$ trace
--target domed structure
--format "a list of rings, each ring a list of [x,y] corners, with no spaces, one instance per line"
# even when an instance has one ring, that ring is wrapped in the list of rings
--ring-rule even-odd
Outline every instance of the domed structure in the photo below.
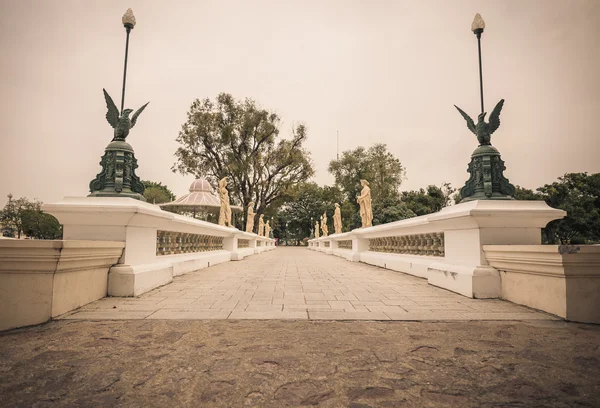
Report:
[[[172,202],[160,204],[160,208],[178,213],[183,212],[192,213],[195,219],[197,213],[202,213],[217,214],[220,209],[220,200],[213,187],[205,178],[198,178],[190,186],[189,193]],[[242,207],[230,205],[233,213],[243,211]]]
[[[214,189],[210,183],[205,179],[203,178],[199,178],[194,181],[191,185],[189,189],[190,192],[207,192],[214,193]]]

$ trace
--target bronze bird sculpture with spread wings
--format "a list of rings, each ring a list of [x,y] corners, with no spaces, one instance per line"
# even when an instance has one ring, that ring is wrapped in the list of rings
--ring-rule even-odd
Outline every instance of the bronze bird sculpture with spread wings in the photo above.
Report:
[[[468,116],[465,112],[455,105],[456,108],[466,121],[468,129],[477,136],[480,145],[490,145],[491,135],[497,130],[500,125],[500,121],[499,117],[504,103],[504,99],[500,100],[491,113],[489,119],[489,124],[484,121],[487,112],[484,112],[478,115],[478,122],[476,125],[472,118]]]
[[[131,128],[135,126],[137,119],[144,109],[145,109],[149,102],[144,105],[136,111],[130,119],[129,116],[133,111],[132,109],[124,109],[121,115],[120,115],[117,107],[108,93],[103,89],[104,94],[108,110],[106,114],[106,118],[108,122],[114,129],[114,136],[113,141],[124,141],[128,135]]]

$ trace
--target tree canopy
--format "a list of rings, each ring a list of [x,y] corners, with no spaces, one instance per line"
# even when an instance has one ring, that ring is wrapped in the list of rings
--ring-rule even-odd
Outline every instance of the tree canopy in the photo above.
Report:
[[[422,188],[417,191],[402,191],[401,196],[402,202],[417,216],[419,216],[434,213],[449,205],[452,199],[452,194],[457,190],[448,183],[443,183],[441,187],[430,185],[425,189]]]
[[[563,219],[550,222],[544,231],[545,239],[548,243],[574,244],[593,243],[600,242],[600,173],[589,175],[585,173],[567,173],[551,184],[547,184],[537,189],[541,196],[549,206],[567,211],[567,216]]]
[[[144,196],[149,203],[158,204],[173,201],[176,197],[171,190],[160,182],[156,182],[144,180],[141,182],[145,185]]]
[[[49,214],[45,213],[41,210],[42,203],[36,200],[31,201],[24,197],[14,200],[12,194],[8,194],[8,201],[5,206],[0,212],[0,222],[7,228],[15,232],[20,239],[23,233],[31,238],[42,239],[60,239],[62,236],[62,227],[56,218]]]
[[[373,202],[397,196],[402,181],[405,175],[405,170],[398,158],[388,151],[386,144],[375,144],[367,149],[360,147],[353,150],[343,152],[340,160],[332,160],[329,164],[328,171],[334,176],[336,185],[343,191],[350,202],[356,202],[356,197],[361,191],[360,179],[365,179],[369,181]]]
[[[303,147],[307,134],[305,126],[301,124],[294,126],[289,139],[281,139],[279,127],[282,121],[276,113],[260,108],[255,101],[248,99],[241,101],[235,100],[230,94],[220,93],[214,102],[209,99],[197,100],[193,102],[177,139],[180,145],[175,154],[177,162],[171,170],[200,177],[204,177],[214,184],[225,175],[229,177],[229,190],[231,198],[245,207],[254,200],[256,216],[265,213],[268,206],[277,206],[289,199],[291,188],[309,179],[314,172],[310,155]]]
[[[336,187],[331,187],[327,186],[321,187],[312,181],[308,183],[302,183],[294,187],[290,192],[293,199],[284,205],[279,214],[280,220],[280,225],[287,223],[288,232],[294,231],[294,234],[303,237],[308,237],[314,227],[315,221],[320,221],[320,217],[325,211],[327,214],[329,231],[333,234],[333,222],[334,204],[343,202],[344,197],[340,190]]]

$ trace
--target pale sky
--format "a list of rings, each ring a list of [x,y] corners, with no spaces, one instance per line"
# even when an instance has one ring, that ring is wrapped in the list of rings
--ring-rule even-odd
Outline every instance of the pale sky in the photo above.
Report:
[[[120,106],[125,34],[120,17],[131,6],[138,21],[131,35],[125,108],[135,109],[150,101],[127,140],[134,147],[139,166],[137,173],[141,178],[165,183],[178,197],[185,194],[194,177],[171,173],[178,132],[193,100],[228,92],[238,99],[253,98],[263,107],[275,111],[283,118],[282,135],[289,136],[293,123],[304,122],[309,130],[306,148],[312,152],[318,184],[334,184],[326,168],[336,154],[336,130],[340,135],[340,151],[384,142],[408,170],[402,189],[416,189],[446,181],[459,188],[468,178],[466,168],[477,142],[452,104],[476,118],[479,108],[477,41],[470,28],[475,13],[480,12],[487,23],[482,42],[486,112],[490,112],[501,97],[506,100],[501,116],[502,126],[491,138],[507,165],[505,175],[514,184],[534,189],[567,172],[600,172],[598,121],[600,110],[600,1],[595,0],[351,1],[317,0],[190,1],[110,0],[97,1],[3,0],[0,4],[0,96],[0,203],[4,205],[6,193],[53,202],[65,196],[87,196],[89,183],[100,170],[99,161],[113,133],[105,118],[104,87]]]

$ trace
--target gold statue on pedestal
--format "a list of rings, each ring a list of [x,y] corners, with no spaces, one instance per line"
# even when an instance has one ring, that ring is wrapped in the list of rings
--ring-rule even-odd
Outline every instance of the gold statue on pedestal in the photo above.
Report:
[[[318,239],[319,237],[319,222],[317,221],[315,221],[315,228],[314,232],[315,236],[315,239]]]
[[[323,235],[323,237],[326,237],[328,235],[327,218],[326,213],[324,212],[322,217],[321,218],[321,228]]]
[[[264,236],[264,219],[263,221],[264,214],[261,214],[259,218],[259,221],[257,233],[260,236]]]
[[[227,225],[228,227],[232,227],[231,222],[231,211],[228,192],[227,187],[227,177],[225,177],[219,181],[218,186],[218,192],[221,206],[220,209],[218,224],[221,225]]]
[[[360,180],[361,185],[363,188],[359,196],[357,196],[357,202],[360,206],[360,214],[362,222],[362,228],[371,227],[373,218],[372,209],[371,192],[368,181],[363,179],[364,180]]]
[[[253,209],[254,203],[252,200],[248,205],[247,215],[246,232],[252,233],[254,226],[254,218],[255,214]]]
[[[342,223],[341,212],[340,207],[338,203],[335,203],[334,220],[334,224],[335,234],[339,234],[342,233]]]

